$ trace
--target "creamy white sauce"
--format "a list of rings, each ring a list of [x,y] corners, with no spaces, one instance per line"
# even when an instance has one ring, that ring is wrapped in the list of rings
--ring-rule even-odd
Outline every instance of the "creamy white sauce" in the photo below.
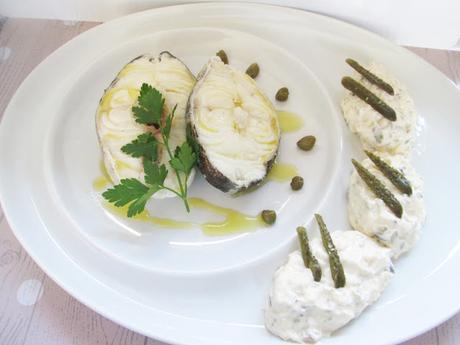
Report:
[[[383,117],[380,113],[376,111],[369,105],[347,90],[345,96],[341,102],[341,106],[345,121],[352,132],[358,135],[365,149],[374,150],[383,152],[408,154],[413,146],[416,122],[416,112],[414,103],[405,86],[393,76],[386,71],[382,65],[372,62],[368,69],[383,80],[390,84],[394,90],[393,96],[376,86],[370,83],[359,74],[355,73],[354,78],[359,81],[366,87],[394,109],[397,117],[397,121],[391,121]]]
[[[320,282],[314,282],[311,270],[305,268],[300,252],[296,251],[289,255],[287,263],[279,268],[274,275],[273,283],[265,312],[265,325],[269,331],[283,339],[301,343],[308,342],[315,342],[339,329],[361,314],[363,310],[377,300],[389,282],[393,274],[392,265],[389,250],[379,245],[361,233],[356,231],[331,232],[332,238],[340,257],[344,269],[346,280],[345,287],[336,289],[331,276],[328,257],[319,238],[312,239],[310,243],[311,249],[322,268],[322,277]]]
[[[129,143],[142,133],[153,130],[152,127],[139,124],[135,121],[131,108],[136,104],[140,89],[143,83],[149,84],[161,92],[165,100],[165,108],[168,113],[177,105],[170,135],[170,145],[173,150],[184,142],[186,137],[186,128],[185,113],[188,97],[195,83],[195,79],[186,66],[176,59],[166,54],[162,54],[161,59],[148,55],[136,59],[124,67],[102,97],[97,113],[96,126],[104,157],[104,163],[111,178],[115,184],[124,178],[134,178],[144,181],[144,174],[142,160],[128,155],[121,151],[121,147]],[[175,190],[179,190],[177,179],[168,162],[170,157],[162,149],[159,153],[159,164],[165,164],[169,171],[168,175],[165,181],[165,185]],[[159,199],[176,195],[166,190],[161,190],[152,196]],[[194,172],[192,172],[188,182],[192,183]]]
[[[403,155],[379,155],[391,166],[402,171],[411,184],[413,192],[411,196],[402,193],[392,184],[367,157],[361,164],[380,180],[395,196],[404,208],[402,218],[397,218],[381,199],[377,198],[355,171],[351,174],[348,194],[348,212],[349,220],[353,228],[360,231],[377,240],[382,244],[391,248],[393,258],[397,258],[403,253],[411,249],[419,237],[420,230],[425,219],[425,209],[423,197],[423,182],[411,166],[408,160]]]
[[[259,89],[253,79],[240,71],[222,63],[220,59],[216,57],[210,60],[198,77],[198,82],[190,98],[191,120],[199,137],[199,141],[212,165],[237,186],[236,188],[246,187],[255,181],[261,180],[267,174],[266,163],[276,155],[279,142],[280,132],[276,111],[271,103]]]

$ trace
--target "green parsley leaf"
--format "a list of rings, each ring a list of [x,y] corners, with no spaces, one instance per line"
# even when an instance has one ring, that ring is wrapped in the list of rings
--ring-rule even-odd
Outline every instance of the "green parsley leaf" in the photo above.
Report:
[[[117,207],[125,205],[137,199],[143,195],[148,191],[148,187],[135,178],[128,179],[122,179],[119,184],[109,189],[102,194],[104,198],[113,203]]]
[[[159,188],[153,187],[149,189],[147,193],[146,193],[129,205],[128,210],[127,217],[132,217],[138,214],[143,212],[145,208],[145,205],[150,198],[158,189]]]
[[[157,158],[157,141],[153,134],[149,132],[140,135],[134,140],[130,143],[123,146],[121,149],[124,153],[131,155],[133,157],[142,157],[154,162]]]
[[[132,109],[136,122],[143,124],[150,125],[154,125],[158,128],[160,126],[163,109],[164,104],[165,100],[162,95],[159,91],[148,84],[144,83],[142,85],[138,99],[138,106],[133,106]]]
[[[176,170],[184,173],[189,174],[191,170],[197,161],[197,157],[195,153],[191,147],[186,141],[181,146],[176,148],[174,156],[169,162],[172,167]]]
[[[146,183],[147,183],[152,186],[159,186],[163,185],[165,179],[168,173],[168,171],[165,166],[164,164],[160,166],[158,164],[154,163],[150,160],[144,159],[143,166],[144,166],[145,178],[144,176]]]
[[[145,208],[145,206],[147,202],[155,192],[156,192],[161,188],[157,186],[153,186],[149,188],[149,189],[146,193],[129,205],[127,216],[130,217],[134,216],[143,212]]]
[[[105,191],[102,195],[106,200],[112,203],[118,207],[124,206],[131,203],[128,209],[128,217],[131,217],[137,214],[142,212],[144,208],[147,201],[154,192],[149,188],[135,178],[131,178],[129,179],[122,179],[119,184]]]
[[[122,147],[123,152],[134,157],[143,157],[144,176],[145,184],[134,178],[122,179],[119,184],[109,189],[102,194],[105,199],[118,207],[129,205],[127,215],[131,217],[137,215],[143,211],[148,200],[158,191],[162,189],[167,189],[177,194],[183,201],[187,211],[191,212],[187,199],[187,182],[190,173],[197,160],[199,145],[193,139],[190,132],[190,126],[187,127],[187,141],[180,146],[175,148],[174,155],[169,145],[169,140],[176,107],[166,117],[163,122],[162,117],[165,100],[159,91],[149,85],[144,83],[141,88],[137,106],[131,108],[137,123],[153,125],[160,130],[163,140],[160,144],[164,145],[170,159],[169,163],[174,170],[180,190],[175,191],[163,184],[169,172],[163,163],[161,166],[154,162],[157,158],[157,148],[159,143],[151,132],[139,135],[136,139]],[[180,177],[180,172],[185,173],[184,177]]]

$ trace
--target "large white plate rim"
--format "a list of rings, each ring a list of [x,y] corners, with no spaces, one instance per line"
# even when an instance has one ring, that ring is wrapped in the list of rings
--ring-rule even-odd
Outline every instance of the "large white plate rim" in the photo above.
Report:
[[[67,282],[62,281],[53,269],[49,265],[49,269],[45,269],[46,266],[38,252],[35,252],[33,247],[29,246],[27,240],[23,235],[19,229],[26,225],[25,220],[18,219],[13,216],[13,209],[10,205],[5,203],[7,199],[11,201],[15,198],[14,191],[7,185],[6,181],[1,181],[3,194],[1,195],[4,208],[5,214],[12,227],[15,234],[29,253],[34,259],[45,271],[49,275],[60,285],[81,301],[106,316],[135,330],[142,332],[142,329],[138,329],[135,324],[128,325],[113,314],[105,310],[99,305],[94,304],[94,300],[90,301],[84,294],[80,293]],[[11,102],[6,112],[5,118],[3,122],[3,133],[8,133],[7,129],[12,125],[12,118],[7,114],[21,108],[17,103],[18,94],[23,93],[30,84],[32,79],[40,77],[40,72],[45,62],[36,69],[18,90],[18,92]],[[419,333],[451,316],[458,311],[458,306],[453,303],[449,305],[450,311],[447,316],[444,312],[442,317],[438,316],[435,323],[433,321],[430,325],[397,340],[400,341]],[[9,159],[13,160],[16,157],[11,153],[5,152],[5,144],[2,147],[2,155],[3,159]],[[293,14],[296,13],[308,16],[315,16],[317,15],[307,14],[305,12],[293,10],[286,10]],[[163,337],[161,333],[156,333],[152,335],[160,339],[171,340],[168,336]],[[372,35],[374,39],[378,36],[368,33],[360,29],[353,27],[356,30],[360,30],[367,35]],[[52,56],[56,61],[58,60],[59,52],[55,52]],[[130,17],[147,15],[151,12],[147,12],[142,14],[135,14]],[[77,39],[81,43],[86,36],[83,35]],[[172,9],[166,8],[160,10],[166,13]],[[120,19],[114,22],[106,24],[108,26],[124,19]],[[430,65],[426,64],[430,69],[435,70]],[[221,5],[206,5],[209,6],[223,6]],[[70,41],[66,46],[73,44]],[[406,54],[408,53],[404,50],[400,50]],[[179,341],[186,341],[186,339],[180,340],[176,338]],[[387,44],[385,40],[378,38]],[[191,7],[197,5],[187,5]],[[231,7],[235,5],[225,5]],[[248,7],[254,5],[244,5]],[[445,81],[448,79],[442,77]],[[104,297],[102,293],[100,298]],[[61,255],[66,253],[58,253]],[[453,251],[452,255],[456,254]],[[95,284],[96,289],[98,284]]]

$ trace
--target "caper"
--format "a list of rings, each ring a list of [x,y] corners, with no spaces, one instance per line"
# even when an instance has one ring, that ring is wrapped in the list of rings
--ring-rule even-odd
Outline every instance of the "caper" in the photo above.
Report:
[[[225,51],[223,50],[219,50],[216,54],[222,61],[224,64],[228,64],[229,63],[227,55]]]
[[[300,139],[297,143],[298,148],[302,150],[307,151],[311,150],[314,146],[316,141],[316,138],[313,136],[311,134]]]
[[[263,210],[261,213],[262,220],[267,224],[271,225],[275,223],[276,219],[276,212],[272,210]]]
[[[277,92],[275,97],[277,101],[285,101],[287,100],[289,95],[289,91],[287,87],[281,87]]]
[[[253,63],[247,68],[246,73],[248,75],[252,78],[254,79],[255,78],[258,76],[260,69],[259,70],[259,65],[257,63]]]
[[[300,176],[297,176],[293,177],[290,184],[292,189],[292,190],[296,191],[302,189],[304,182],[303,178]]]

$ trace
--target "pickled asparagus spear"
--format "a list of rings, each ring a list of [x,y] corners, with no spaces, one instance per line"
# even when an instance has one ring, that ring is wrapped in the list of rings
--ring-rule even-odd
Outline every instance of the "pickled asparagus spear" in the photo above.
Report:
[[[403,193],[407,194],[408,196],[412,196],[412,190],[410,182],[407,179],[402,172],[394,168],[387,163],[379,157],[373,153],[368,151],[365,151],[366,154],[383,174],[387,177],[394,186]]]
[[[348,58],[347,60],[346,58],[346,63],[359,73],[367,80],[371,83],[377,86],[391,95],[394,95],[394,91],[392,86],[371,72],[362,66],[356,61],[350,58]]]
[[[401,218],[403,213],[403,209],[401,204],[396,198],[391,191],[388,190],[382,182],[378,180],[378,178],[371,173],[358,162],[352,158],[352,162],[356,169],[359,175],[374,194],[377,198],[381,199],[392,212],[399,218]]]
[[[349,76],[342,78],[342,85],[347,89],[357,96],[386,118],[391,121],[396,121],[396,114],[393,108],[392,108],[386,103],[373,93],[361,84]]]
[[[344,270],[342,265],[337,251],[333,243],[329,232],[320,214],[315,214],[316,220],[319,226],[322,242],[325,249],[328,254],[331,273],[334,282],[335,288],[339,288],[344,287],[346,282]]]
[[[308,237],[305,227],[297,227],[297,233],[300,246],[301,252],[305,267],[311,270],[313,275],[314,281],[319,282],[321,279],[322,273],[321,268],[317,260],[310,249]]]

